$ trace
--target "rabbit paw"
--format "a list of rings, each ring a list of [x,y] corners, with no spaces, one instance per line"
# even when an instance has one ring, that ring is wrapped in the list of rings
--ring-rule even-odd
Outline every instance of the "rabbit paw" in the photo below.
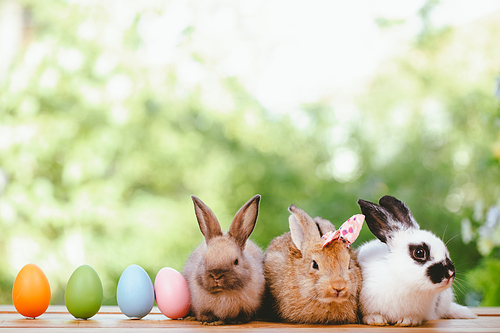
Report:
[[[202,322],[203,325],[210,326],[214,326],[225,325],[225,322],[220,320],[216,321],[208,322]]]
[[[242,311],[236,318],[231,321],[235,323],[237,324],[240,324],[247,323],[251,320],[252,316],[252,315]]]
[[[214,315],[212,311],[206,310],[207,311],[203,311],[199,316],[197,316],[198,321],[202,322],[205,325],[212,325],[210,326],[220,325],[224,324],[224,321],[219,320],[219,318],[218,317]]]
[[[395,326],[407,327],[414,326],[419,326],[423,324],[422,320],[417,318],[411,317],[404,317],[400,319],[395,323]]]
[[[386,318],[380,314],[371,314],[369,315],[365,315],[362,320],[363,320],[363,323],[374,326],[384,326],[389,325],[389,324]]]

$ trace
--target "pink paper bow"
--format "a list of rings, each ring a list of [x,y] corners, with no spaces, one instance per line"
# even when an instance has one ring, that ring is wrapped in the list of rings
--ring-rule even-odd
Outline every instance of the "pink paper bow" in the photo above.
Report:
[[[354,215],[345,222],[342,225],[336,232],[331,231],[323,235],[322,238],[324,241],[322,248],[332,243],[333,241],[338,240],[342,241],[348,248],[357,238],[359,234],[366,216],[358,214]]]

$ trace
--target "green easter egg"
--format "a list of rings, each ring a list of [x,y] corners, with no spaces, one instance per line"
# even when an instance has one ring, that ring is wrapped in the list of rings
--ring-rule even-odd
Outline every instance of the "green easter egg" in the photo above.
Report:
[[[75,318],[86,319],[93,317],[99,310],[101,306],[103,298],[103,290],[101,281],[98,275],[94,269],[87,265],[82,265],[75,270],[68,281],[65,294],[65,301],[67,309]]]

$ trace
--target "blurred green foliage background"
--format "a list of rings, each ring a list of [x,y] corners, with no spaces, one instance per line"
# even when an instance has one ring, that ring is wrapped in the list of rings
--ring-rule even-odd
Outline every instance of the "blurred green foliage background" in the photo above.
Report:
[[[10,26],[9,34],[19,33],[21,42],[0,74],[0,260],[0,303],[11,303],[12,284],[19,269],[29,261],[38,265],[46,272],[52,287],[52,304],[64,304],[64,289],[71,273],[83,263],[93,266],[103,281],[105,304],[116,304],[116,285],[123,270],[132,263],[142,266],[152,278],[165,265],[180,270],[191,251],[202,241],[189,195],[199,196],[215,213],[226,230],[238,208],[257,192],[263,196],[256,229],[251,238],[264,249],[271,239],[288,230],[287,207],[292,203],[311,213],[331,220],[337,227],[352,215],[358,213],[357,198],[375,201],[387,193],[405,201],[422,227],[445,239],[458,271],[455,291],[460,302],[470,305],[500,305],[500,163],[500,115],[498,86],[500,43],[499,12],[460,27],[434,26],[428,17],[440,3],[428,0],[417,14],[422,27],[406,49],[380,64],[375,75],[356,92],[354,108],[335,107],[338,96],[326,96],[312,103],[303,103],[289,113],[278,113],[263,105],[237,76],[218,76],[211,58],[199,50],[196,23],[189,23],[174,33],[176,42],[172,50],[176,61],[160,65],[148,60],[146,23],[172,11],[171,2],[86,2],[55,0],[0,1],[0,11],[20,13],[20,29]],[[186,79],[184,61],[207,74],[208,84]],[[382,18],[375,20],[381,33],[393,33],[402,22]],[[374,238],[365,226],[357,244]],[[128,8],[118,20],[111,13],[121,6]]]

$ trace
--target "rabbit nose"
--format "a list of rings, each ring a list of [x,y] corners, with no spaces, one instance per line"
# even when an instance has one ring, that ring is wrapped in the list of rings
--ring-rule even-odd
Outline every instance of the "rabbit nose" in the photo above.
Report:
[[[332,290],[334,296],[338,297],[344,292],[346,288],[345,287],[337,288],[333,287]]]
[[[346,285],[345,282],[342,282],[338,281],[331,284],[330,294],[334,297],[338,297],[343,293],[344,293],[346,289]]]
[[[221,274],[210,274],[212,278],[213,278],[215,282],[219,282],[221,278],[222,279],[224,275],[225,274],[219,273]]]
[[[453,278],[455,275],[455,268],[453,264],[450,259],[447,259],[446,261],[446,265],[447,273],[445,277],[449,279]]]

